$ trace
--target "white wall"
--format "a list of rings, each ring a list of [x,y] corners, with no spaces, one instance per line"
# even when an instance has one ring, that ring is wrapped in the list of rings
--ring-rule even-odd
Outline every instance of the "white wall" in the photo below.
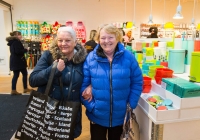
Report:
[[[71,20],[75,22],[82,20],[85,24],[87,30],[88,36],[91,29],[97,29],[98,26],[103,23],[121,22],[125,21],[133,21],[134,11],[133,7],[134,1],[132,0],[57,0],[13,0],[14,9],[13,12],[14,18],[14,23],[16,23],[15,21],[20,19],[23,20],[33,20],[46,21],[52,23],[58,21],[64,24],[66,20]],[[165,22],[170,21],[178,23],[190,23],[192,16],[193,5],[193,1],[189,0],[181,0],[182,12],[185,19],[179,20],[173,20],[172,18],[175,13],[178,4],[178,0],[166,0],[166,10],[164,14],[164,0],[152,0],[152,6],[153,10],[152,11],[153,19],[154,23],[161,23]],[[138,26],[142,23],[148,22],[148,18],[150,14],[150,0],[136,0],[136,23]],[[200,22],[200,16],[196,14],[195,18],[196,22]],[[195,13],[200,13],[200,5],[199,3]],[[125,12],[125,1],[126,1],[126,15]]]
[[[136,0],[136,10],[133,9],[134,5],[134,0],[7,0],[3,0],[5,1],[13,6],[13,15],[14,31],[16,28],[16,20],[37,20],[42,22],[46,21],[53,24],[56,20],[62,24],[65,24],[65,21],[71,20],[74,22],[81,20],[83,21],[86,27],[87,33],[88,38],[90,30],[99,28],[97,27],[104,23],[121,22],[134,20],[134,11],[136,12],[135,14],[136,24],[139,28],[140,23],[147,23],[150,12],[150,0]],[[152,11],[153,19],[154,23],[161,23],[165,22],[170,21],[177,23],[190,23],[192,18],[193,8],[193,0],[181,0],[182,12],[184,19],[180,20],[176,20],[172,19],[173,15],[175,14],[176,8],[178,4],[178,0],[165,0],[166,4],[165,6],[166,10],[164,12],[164,0],[152,0]],[[8,73],[9,69],[8,61],[9,57],[8,47],[6,47],[5,37],[8,36],[11,31],[10,16],[9,10],[7,8],[3,8],[0,4],[1,15],[0,16],[0,46],[0,55],[6,55],[6,64],[4,67],[0,66],[0,73]],[[199,2],[196,5],[195,17],[196,23],[200,23],[200,15],[197,13],[200,13],[200,0],[195,0]],[[139,36],[140,29],[137,29],[134,34]],[[126,11],[125,8],[125,1],[126,1]]]
[[[6,39],[5,41],[6,33],[6,28],[5,21],[7,20],[4,20],[6,15],[6,12],[2,9],[0,7],[0,32],[1,30],[0,35],[0,75],[8,75],[9,73],[9,55],[8,50],[9,50],[7,45],[6,44]]]

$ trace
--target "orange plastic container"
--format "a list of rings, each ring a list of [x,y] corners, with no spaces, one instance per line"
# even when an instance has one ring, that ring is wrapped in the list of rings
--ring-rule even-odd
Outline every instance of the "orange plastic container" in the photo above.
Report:
[[[158,42],[156,42],[158,41],[154,42],[154,47],[158,47]]]
[[[172,78],[173,72],[174,71],[168,68],[156,68],[156,72],[155,77],[169,78]]]
[[[151,89],[152,86],[150,85],[143,85],[143,91],[141,92],[145,93],[149,93]]]
[[[144,86],[149,85],[151,85],[151,80],[153,80],[149,77],[145,76],[143,78],[143,84]]]
[[[195,40],[194,49],[194,51],[200,51],[200,40]]]

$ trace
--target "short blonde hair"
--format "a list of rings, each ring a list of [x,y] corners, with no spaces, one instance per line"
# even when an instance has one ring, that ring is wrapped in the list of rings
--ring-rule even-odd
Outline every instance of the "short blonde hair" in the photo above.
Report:
[[[99,43],[100,39],[100,34],[101,30],[103,30],[107,33],[110,34],[114,34],[116,38],[117,41],[121,42],[122,40],[122,35],[119,29],[113,25],[111,24],[105,24],[100,27],[99,28],[97,36],[97,40]]]

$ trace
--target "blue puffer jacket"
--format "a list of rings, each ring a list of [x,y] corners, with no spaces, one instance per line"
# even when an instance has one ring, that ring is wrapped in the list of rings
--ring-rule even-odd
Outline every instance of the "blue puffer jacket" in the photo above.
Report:
[[[127,105],[128,102],[133,110],[136,107],[141,94],[142,90],[143,79],[141,70],[133,54],[129,51],[124,49],[124,46],[120,43],[118,43],[116,49],[112,63],[110,64],[108,60],[104,54],[102,48],[98,44],[92,53],[88,55],[84,64],[84,78],[82,86],[82,92],[88,85],[92,84],[92,93],[93,97],[92,101],[88,102],[82,98],[82,102],[85,106],[87,110],[86,111],[86,115],[88,116],[89,120],[93,122],[102,126],[109,127],[113,127],[124,124],[123,123]]]
[[[74,56],[73,57],[73,61],[69,61],[65,62],[65,67],[63,71],[61,72],[57,70],[56,70],[52,85],[52,89],[50,95],[53,99],[54,98],[58,100],[62,100],[60,90],[59,77],[63,78],[62,79],[63,85],[63,92],[65,97],[69,96],[68,95],[68,91],[71,80],[72,82],[72,89],[70,99],[72,101],[81,102],[80,97],[80,92],[83,79],[83,63],[87,54],[83,47],[79,45],[78,44],[75,48],[76,52]],[[46,87],[52,67],[52,62],[58,58],[56,58],[57,54],[56,50],[57,46],[56,45],[54,51],[45,51],[39,60],[33,71],[30,76],[29,80],[30,86],[34,87],[38,87],[37,91],[43,93],[45,92]],[[76,119],[76,124],[74,132],[74,138],[78,137],[81,133],[82,129],[81,119],[82,121],[82,110],[80,105],[80,111],[79,109],[78,115]],[[62,58],[60,59],[66,59],[64,58],[60,57]]]

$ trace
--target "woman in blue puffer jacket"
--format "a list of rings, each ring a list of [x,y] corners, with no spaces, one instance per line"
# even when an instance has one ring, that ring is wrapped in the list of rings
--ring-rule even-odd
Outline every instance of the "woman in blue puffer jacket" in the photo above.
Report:
[[[141,70],[134,56],[130,51],[126,50],[120,41],[122,40],[122,36],[119,30],[113,25],[108,24],[103,26],[99,29],[99,33],[97,39],[99,43],[91,53],[87,57],[85,61],[83,70],[84,74],[84,78],[81,91],[83,91],[90,85],[92,89],[92,101],[87,101],[84,91],[82,97],[82,102],[86,108],[86,114],[90,122],[90,126],[91,140],[106,140],[106,136],[108,131],[108,140],[120,140],[120,136],[122,132],[122,128],[127,105],[128,102],[133,110],[137,105],[142,91],[143,79]]]

